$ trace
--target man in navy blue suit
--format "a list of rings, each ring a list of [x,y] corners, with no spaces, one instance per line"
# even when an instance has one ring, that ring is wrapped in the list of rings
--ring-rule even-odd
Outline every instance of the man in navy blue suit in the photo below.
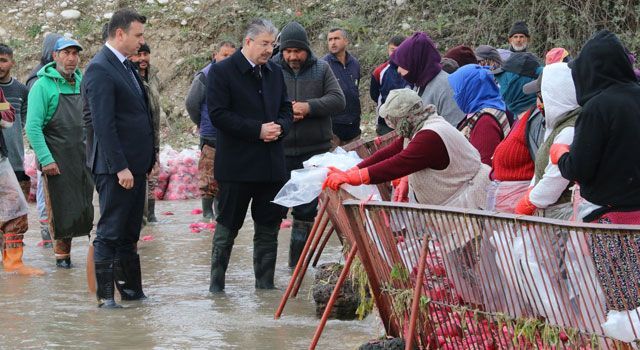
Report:
[[[123,300],[136,300],[146,298],[142,290],[140,260],[136,248],[140,233],[145,197],[146,175],[151,169],[154,159],[155,149],[152,122],[144,87],[136,71],[127,57],[136,54],[144,41],[144,31],[145,17],[130,9],[122,9],[114,13],[109,23],[107,42],[91,61],[85,73],[86,94],[89,104],[94,132],[92,152],[93,160],[91,166],[99,199],[101,217],[98,223],[94,243],[94,257],[99,307],[108,308],[120,307],[114,300],[114,280]]]
[[[225,286],[225,276],[234,240],[243,224],[250,201],[255,232],[253,258],[256,289],[274,289],[274,276],[277,248],[277,237],[281,221],[287,209],[271,202],[289,176],[286,170],[282,140],[290,129],[293,122],[292,105],[288,98],[282,70],[277,64],[269,61],[273,51],[277,30],[269,20],[259,19],[250,23],[243,41],[243,47],[227,59],[212,66],[207,80],[207,106],[212,123],[217,129],[217,149],[214,168],[215,178],[219,184],[219,198],[217,224],[213,239],[210,292],[222,292]]]

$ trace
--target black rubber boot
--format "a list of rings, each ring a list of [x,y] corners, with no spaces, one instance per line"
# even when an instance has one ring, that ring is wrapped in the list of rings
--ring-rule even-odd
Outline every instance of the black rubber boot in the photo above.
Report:
[[[107,261],[105,262],[95,262],[95,267],[97,291],[96,293],[98,302],[98,307],[107,309],[122,308],[122,306],[116,303],[114,299],[114,285],[113,278],[114,276],[113,261]]]
[[[56,267],[61,268],[67,269],[71,269],[72,267],[71,261],[70,258],[65,258],[63,259],[56,259]]]
[[[277,254],[277,237],[279,230],[279,225],[271,227],[255,224],[254,245],[253,260],[255,279],[255,289],[274,289],[274,276]]]
[[[148,199],[147,210],[147,221],[150,223],[158,222],[158,220],[155,214],[155,199]]]
[[[212,293],[218,293],[224,291],[225,285],[225,276],[228,266],[234,241],[238,231],[232,231],[226,227],[218,223],[215,230],[212,247],[211,268],[211,278],[209,291]]]
[[[294,219],[292,226],[291,237],[289,251],[289,267],[294,268],[297,264],[305,245],[310,232],[313,226],[314,222],[303,221]]]
[[[202,197],[202,202],[203,218],[209,220],[215,219],[214,214],[213,203],[214,205],[214,198],[210,197]]]
[[[130,301],[137,300],[142,300],[147,298],[142,289],[140,259],[138,254],[134,256],[123,258],[117,258],[114,262],[114,280],[116,287],[121,295],[122,300]]]

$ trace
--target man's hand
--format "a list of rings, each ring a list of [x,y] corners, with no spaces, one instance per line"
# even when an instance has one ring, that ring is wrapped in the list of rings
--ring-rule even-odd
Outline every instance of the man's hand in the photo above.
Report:
[[[60,173],[59,166],[58,168],[57,163],[54,162],[42,167],[42,172],[47,175],[49,176],[53,176],[61,174]]]
[[[282,129],[280,125],[272,122],[262,124],[260,135],[260,139],[266,142],[270,142],[275,141],[279,138],[282,133]]]
[[[295,101],[292,103],[294,118],[294,122],[297,121],[301,120],[305,117],[310,113],[310,108],[309,103],[305,102],[301,102]]]
[[[118,181],[121,186],[126,189],[130,189],[133,187],[134,183],[134,179],[132,174],[128,168],[125,168],[117,173]]]

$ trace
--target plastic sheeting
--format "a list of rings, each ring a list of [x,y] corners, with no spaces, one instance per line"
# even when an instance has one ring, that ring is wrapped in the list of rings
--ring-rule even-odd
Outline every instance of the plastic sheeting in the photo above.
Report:
[[[322,190],[322,184],[326,178],[329,165],[344,171],[345,171],[355,166],[363,160],[353,151],[347,152],[339,147],[334,151],[314,156],[303,163],[304,168],[292,171],[290,180],[285,184],[273,200],[274,203],[287,207],[292,207],[311,202],[314,198],[318,197]],[[380,200],[380,196],[378,190],[375,185],[351,186],[346,184],[341,187],[358,199],[363,199]]]

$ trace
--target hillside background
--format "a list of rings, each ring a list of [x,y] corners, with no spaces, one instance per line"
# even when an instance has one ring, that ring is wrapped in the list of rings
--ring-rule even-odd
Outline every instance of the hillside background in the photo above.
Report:
[[[293,19],[300,22],[307,30],[316,55],[321,57],[326,51],[325,37],[328,29],[338,26],[346,29],[351,37],[351,51],[360,61],[362,66],[361,99],[363,106],[365,133],[371,134],[373,129],[373,104],[368,96],[369,74],[374,67],[386,59],[386,42],[393,34],[409,35],[415,31],[425,31],[437,42],[441,51],[460,44],[474,47],[483,43],[503,48],[506,44],[506,35],[515,20],[526,20],[532,35],[532,51],[541,56],[548,49],[558,46],[566,47],[575,55],[583,43],[596,29],[607,28],[617,33],[632,52],[637,53],[640,46],[639,24],[640,18],[640,0],[478,0],[474,1],[464,0],[367,0],[361,1],[339,0],[263,1],[237,0],[115,0],[111,1],[89,0],[0,0],[2,19],[0,23],[0,40],[14,48],[17,65],[13,75],[23,82],[39,59],[45,33],[56,32],[76,37],[84,47],[81,66],[85,66],[101,46],[100,31],[110,14],[120,7],[132,7],[148,17],[145,37],[152,50],[152,64],[160,69],[162,104],[168,117],[163,126],[164,141],[178,147],[196,144],[197,134],[184,109],[184,99],[194,74],[207,63],[215,43],[224,40],[231,40],[239,44],[244,26],[251,18],[268,17],[280,28]],[[65,19],[60,14],[66,10],[78,10],[79,18]]]

